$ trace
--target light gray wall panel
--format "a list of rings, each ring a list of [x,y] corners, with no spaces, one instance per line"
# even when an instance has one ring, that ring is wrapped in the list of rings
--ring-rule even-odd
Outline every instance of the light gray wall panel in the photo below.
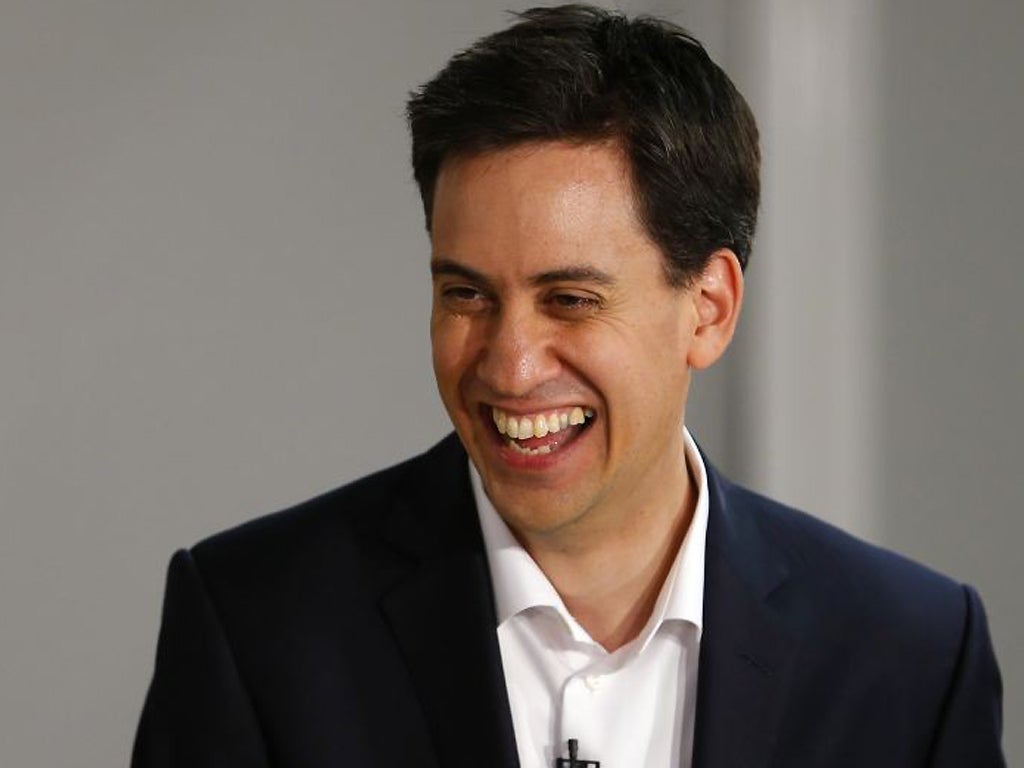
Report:
[[[1024,254],[1020,225],[1024,199],[1024,93],[1023,4],[990,0],[968,4],[946,1],[884,4],[884,72],[883,212],[882,349],[884,417],[879,424],[878,442],[883,454],[884,541],[982,590],[1004,676],[1008,764],[1024,761],[1024,604],[1019,591],[1024,574],[1019,544],[1024,538],[1024,474],[1021,469],[1024,410],[1019,400],[1024,387]]]

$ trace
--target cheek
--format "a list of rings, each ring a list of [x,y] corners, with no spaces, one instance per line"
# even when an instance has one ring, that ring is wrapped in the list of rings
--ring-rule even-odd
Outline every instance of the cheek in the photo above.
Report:
[[[447,318],[432,318],[430,330],[433,366],[437,383],[446,404],[450,406],[449,399],[458,388],[459,382],[471,366],[472,352],[467,323]]]
[[[596,324],[565,335],[560,341],[560,345],[573,366],[584,373],[595,387],[611,398],[614,391],[619,397],[625,391],[641,397],[647,382],[656,385],[659,372],[668,368],[670,362],[678,361],[684,366],[685,355],[680,352],[680,341],[676,325],[663,321],[629,323],[623,322]]]
[[[583,374],[605,402],[611,424],[617,424],[617,430],[631,433],[644,430],[645,419],[664,419],[667,410],[674,412],[677,404],[684,401],[688,377],[684,331],[673,316],[655,322],[614,329],[604,327],[603,332],[576,339],[566,347],[573,350],[572,365]]]

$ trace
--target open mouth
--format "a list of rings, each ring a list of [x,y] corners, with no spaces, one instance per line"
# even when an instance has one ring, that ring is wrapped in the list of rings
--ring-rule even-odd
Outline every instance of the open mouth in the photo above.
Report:
[[[490,416],[499,437],[507,447],[520,454],[527,456],[537,456],[550,454],[574,440],[593,423],[595,416],[594,410],[583,406],[574,406],[529,414],[512,414],[496,407],[490,408]]]

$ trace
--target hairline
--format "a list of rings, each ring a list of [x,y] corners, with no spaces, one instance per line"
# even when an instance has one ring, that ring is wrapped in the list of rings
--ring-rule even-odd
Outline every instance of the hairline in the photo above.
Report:
[[[621,128],[617,130],[611,126],[606,133],[571,132],[563,136],[541,137],[532,137],[504,142],[494,142],[487,146],[463,148],[445,153],[439,160],[430,191],[430,208],[426,217],[426,226],[428,233],[432,232],[435,195],[438,183],[446,168],[451,165],[505,152],[512,152],[554,144],[560,144],[575,147],[596,147],[605,146],[617,152],[623,162],[630,195],[632,213],[644,234],[653,246],[657,248],[661,257],[663,278],[670,287],[684,290],[691,286],[709,261],[711,253],[703,254],[699,257],[700,268],[687,272],[680,270],[653,233],[645,215],[640,185],[637,179],[638,170],[632,158],[627,133]]]

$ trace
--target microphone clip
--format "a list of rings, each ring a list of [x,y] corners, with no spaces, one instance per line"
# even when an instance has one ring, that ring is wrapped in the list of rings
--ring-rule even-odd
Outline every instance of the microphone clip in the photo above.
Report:
[[[567,743],[569,755],[569,758],[556,758],[555,764],[555,768],[600,768],[600,761],[585,760],[578,758],[578,739],[569,739]]]

